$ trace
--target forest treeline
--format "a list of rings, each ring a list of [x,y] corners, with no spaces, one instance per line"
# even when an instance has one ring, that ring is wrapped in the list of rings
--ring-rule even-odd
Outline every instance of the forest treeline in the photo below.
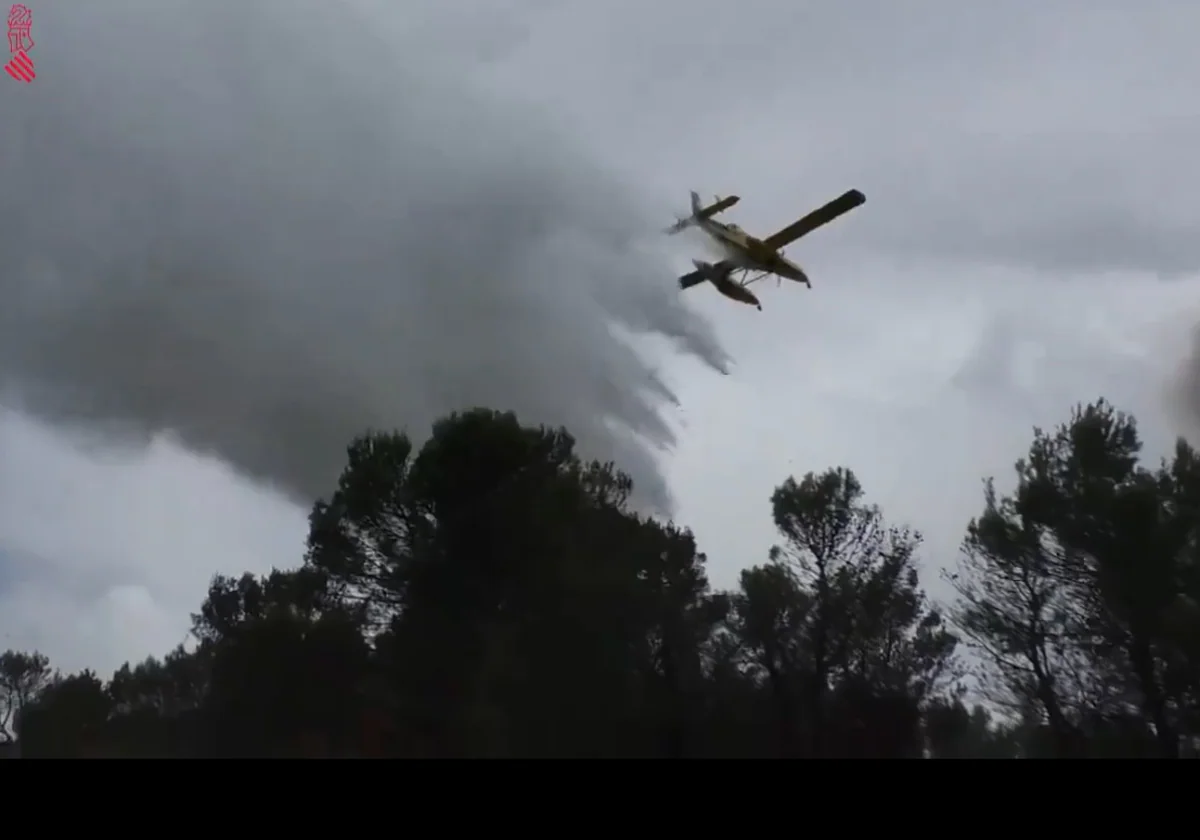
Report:
[[[945,604],[934,604],[922,588],[919,534],[888,522],[845,467],[784,480],[769,498],[780,543],[730,591],[715,591],[691,532],[632,512],[629,479],[610,465],[583,462],[566,430],[523,427],[513,415],[478,409],[442,419],[419,450],[402,434],[368,434],[354,441],[335,492],[312,508],[306,556],[296,570],[216,578],[192,620],[194,641],[161,657],[123,666],[106,681],[90,671],[62,675],[40,654],[8,651],[0,659],[0,740],[17,741],[22,757],[981,757],[1195,757],[1200,721],[1200,459],[1184,441],[1158,466],[1143,465],[1135,421],[1102,401],[1077,410],[1054,432],[1037,431],[1007,496],[987,484],[981,511],[968,525],[958,566],[945,574]]]

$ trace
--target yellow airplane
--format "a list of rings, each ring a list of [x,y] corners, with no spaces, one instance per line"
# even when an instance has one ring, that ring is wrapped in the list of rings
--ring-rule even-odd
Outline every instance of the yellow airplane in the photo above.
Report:
[[[750,284],[770,275],[802,282],[811,288],[810,280],[801,268],[783,255],[783,247],[863,204],[865,200],[864,193],[852,189],[765,239],[754,238],[736,225],[718,222],[712,217],[737,203],[738,197],[719,198],[711,205],[702,208],[698,193],[691,192],[692,215],[678,220],[664,232],[671,235],[690,227],[699,227],[715,241],[725,255],[719,263],[692,260],[696,270],[679,278],[680,287],[685,290],[706,281],[711,282],[721,294],[734,300],[756,306],[761,311],[762,307],[757,297],[747,289]]]

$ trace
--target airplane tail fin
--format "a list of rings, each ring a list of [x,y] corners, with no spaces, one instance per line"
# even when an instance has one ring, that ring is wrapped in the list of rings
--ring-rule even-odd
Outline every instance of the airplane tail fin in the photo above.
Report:
[[[695,221],[694,217],[684,218],[681,217],[673,224],[662,231],[668,235],[676,234],[694,225]]]
[[[674,224],[664,230],[667,235],[678,233],[731,207],[740,200],[738,196],[729,196],[724,198],[716,197],[713,204],[706,207],[702,203],[698,192],[692,191],[690,195],[691,216],[683,218],[678,218]]]
[[[663,230],[666,235],[673,235],[695,225],[699,219],[703,210],[698,193],[692,190],[691,195],[691,215],[687,217],[678,217],[675,223]]]

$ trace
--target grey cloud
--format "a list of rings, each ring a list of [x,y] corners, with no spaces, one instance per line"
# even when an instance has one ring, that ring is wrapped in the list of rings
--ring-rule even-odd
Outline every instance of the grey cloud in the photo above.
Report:
[[[77,420],[108,448],[174,425],[193,449],[219,452],[247,472],[324,493],[346,437],[365,425],[421,427],[441,407],[496,400],[573,425],[597,452],[614,454],[654,483],[654,446],[669,439],[662,417],[671,397],[657,372],[612,338],[607,319],[722,355],[673,290],[659,247],[684,266],[696,243],[644,241],[696,189],[744,196],[732,218],[753,231],[768,230],[854,185],[869,196],[865,207],[788,251],[813,273],[814,290],[765,289],[766,312],[743,311],[700,289],[681,299],[715,315],[741,363],[736,377],[691,377],[691,363],[662,362],[684,395],[688,429],[669,465],[682,510],[726,582],[774,538],[763,494],[787,472],[849,462],[891,514],[921,527],[950,555],[979,504],[978,478],[1008,476],[1034,425],[1061,422],[1070,403],[1104,395],[1162,427],[1162,376],[1182,355],[1195,284],[1153,280],[1195,267],[1197,7],[1177,0],[1016,0],[994,5],[946,0],[845,2],[577,0],[349,0],[320,7],[302,0],[68,4],[35,2],[39,80],[32,86],[0,85],[5,262],[0,269],[0,379],[44,415]],[[202,467],[159,453],[121,471],[78,458],[47,468],[58,442],[1,436],[0,533],[63,563],[46,576],[81,578],[68,564],[91,565],[104,585],[145,585],[183,627],[215,562],[227,573],[294,560],[301,520],[264,521],[264,501],[226,477],[197,481]],[[109,643],[111,661],[172,646],[177,637]],[[426,247],[425,229],[452,227],[457,249]],[[640,442],[595,421],[601,413],[643,432]],[[51,625],[53,609],[28,598],[30,621]],[[613,165],[629,188],[586,165],[589,155]],[[90,627],[62,646],[102,645]],[[203,522],[247,520],[211,538]],[[224,504],[212,513],[186,507],[211,496]],[[86,614],[73,597],[60,605],[65,615]]]
[[[1184,428],[1187,434],[1194,440],[1200,436],[1200,324],[1192,328],[1191,337],[1191,346],[1179,365],[1166,393],[1168,407]]]
[[[655,138],[674,133],[679,144],[658,150],[673,180],[730,179],[704,188],[737,190],[746,200],[739,210],[755,228],[774,223],[769,207],[787,208],[857,185],[871,202],[850,230],[830,230],[810,247],[869,248],[888,257],[940,258],[1061,272],[1126,269],[1171,275],[1200,270],[1199,171],[1193,162],[1200,135],[1200,113],[1193,90],[1200,66],[1193,39],[1200,28],[1200,7],[1168,0],[1131,4],[1019,0],[994,6],[925,0],[918,15],[908,5],[883,2],[781,4],[767,0],[731,4],[700,0],[686,7],[615,0],[590,12],[588,43],[540,38],[524,54],[521,73],[548,68],[568,54],[588,56],[594,65],[620,49],[621,66],[603,76],[580,64],[568,69],[573,93],[562,96],[565,108],[584,91],[580,112],[601,110],[609,121],[635,110],[644,146],[653,147]],[[636,32],[624,22],[637,13]]]
[[[957,149],[936,159],[930,154],[915,153],[904,163],[891,159],[904,178],[877,179],[876,204],[906,209],[902,216],[884,211],[864,220],[860,235],[873,247],[899,253],[1030,268],[1060,274],[1140,270],[1169,279],[1200,270],[1200,223],[1197,218],[1200,178],[1186,162],[1200,139],[1200,114],[1194,125],[1166,127],[1148,136],[1133,139],[1080,132],[1034,136],[1012,144],[985,137],[972,139],[970,149]]]
[[[44,420],[136,444],[164,431],[305,502],[329,490],[348,438],[368,427],[406,427],[418,434],[441,412],[478,404],[513,408],[530,420],[568,424],[590,455],[616,458],[638,481],[649,505],[670,507],[653,449],[672,443],[661,409],[675,399],[652,367],[612,332],[614,322],[632,332],[658,334],[718,370],[729,361],[707,323],[682,306],[666,258],[645,242],[660,221],[644,217],[637,192],[618,184],[529,107],[476,94],[467,77],[479,60],[492,60],[500,42],[441,40],[435,61],[426,26],[405,27],[360,6],[295,2],[262,6],[179,0],[147,6],[130,2],[34,9],[40,74],[0,129],[4,265],[0,270],[0,383],[9,402]]]

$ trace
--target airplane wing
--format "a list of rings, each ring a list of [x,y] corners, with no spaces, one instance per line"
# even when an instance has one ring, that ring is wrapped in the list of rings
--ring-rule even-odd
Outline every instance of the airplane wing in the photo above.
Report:
[[[866,196],[857,189],[852,189],[762,241],[772,249],[777,250],[863,204]]]
[[[685,290],[706,281],[709,278],[704,270],[697,269],[679,278],[679,285],[681,289]],[[729,263],[725,261],[721,261],[711,267],[710,271],[724,272],[731,267]]]

